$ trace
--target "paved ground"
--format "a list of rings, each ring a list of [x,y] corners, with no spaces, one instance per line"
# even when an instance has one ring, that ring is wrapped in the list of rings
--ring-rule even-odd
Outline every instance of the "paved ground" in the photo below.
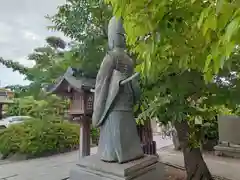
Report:
[[[68,153],[60,155],[48,157],[49,158],[42,158],[25,161],[18,162],[0,165],[0,179],[3,180],[41,180],[45,179],[54,180],[60,180],[65,178],[69,176],[68,175],[69,171],[74,164],[76,164],[78,157],[78,152],[76,151],[74,152]]]
[[[171,139],[169,137],[165,138],[161,138],[163,137],[159,135],[155,135],[154,137],[153,135],[153,140],[156,141],[157,149],[158,150],[164,147],[166,147],[173,144]]]
[[[53,156],[46,158],[42,158],[25,161],[11,163],[4,161],[0,161],[0,180],[41,180],[45,179],[50,180],[62,180],[67,178],[69,174],[71,167],[75,165],[79,157],[77,151],[73,152],[60,155]],[[209,168],[213,175],[221,176],[233,180],[240,180],[240,160],[226,158],[222,158],[208,155],[205,155],[204,158]],[[174,151],[172,145],[171,139],[162,139],[161,136],[154,136],[154,140],[157,142],[157,146],[161,161],[167,163],[179,166],[183,166],[183,157],[181,152]],[[92,148],[90,153],[96,153],[97,148]]]
[[[8,163],[8,161],[2,160],[0,160],[0,165]]]
[[[240,161],[239,159],[227,158],[215,156],[208,154],[204,154],[204,159],[209,169],[212,174],[219,177],[223,177],[232,180],[239,180],[240,178]],[[182,152],[173,150],[173,146],[167,146],[169,147],[165,147],[158,151],[158,152],[160,156],[160,161],[173,165],[184,167],[184,161]]]
[[[61,180],[67,178],[69,174],[70,168],[76,164],[79,157],[77,151],[74,152],[68,153],[60,155],[53,156],[46,158],[42,158],[25,161],[10,163],[6,162],[6,163],[2,162],[2,165],[0,162],[0,180],[45,180],[43,179],[52,180]],[[172,141],[169,139],[162,139],[161,136],[154,136],[154,141],[155,139],[157,143],[157,147],[160,148],[172,144]],[[92,148],[90,153],[96,153],[97,148]]]

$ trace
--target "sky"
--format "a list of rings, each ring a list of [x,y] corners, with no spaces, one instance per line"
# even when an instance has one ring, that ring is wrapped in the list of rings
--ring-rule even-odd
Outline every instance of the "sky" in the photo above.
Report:
[[[58,32],[53,32],[47,29],[47,26],[51,25],[51,22],[44,17],[47,15],[51,15],[55,14],[59,5],[64,4],[66,0],[1,0],[0,13],[0,57],[17,61],[26,66],[32,66],[34,62],[27,60],[27,55],[31,53],[34,48],[42,46],[45,44],[45,38],[52,35],[57,36],[64,38],[63,34]],[[0,87],[11,85],[17,85],[15,84],[25,85],[29,83],[28,81],[24,80],[24,77],[17,72],[13,72],[12,70],[7,68],[0,64]]]

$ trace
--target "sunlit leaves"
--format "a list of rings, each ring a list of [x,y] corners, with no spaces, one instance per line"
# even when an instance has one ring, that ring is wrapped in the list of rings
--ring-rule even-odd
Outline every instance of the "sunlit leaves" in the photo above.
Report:
[[[188,65],[190,69],[198,67],[198,69],[205,73],[209,78],[204,78],[209,80],[211,74],[217,74],[223,63],[224,55],[226,61],[234,51],[232,39],[239,35],[239,18],[238,5],[225,0],[211,1],[200,1],[196,0],[190,1],[185,0],[167,1],[164,0],[160,1],[144,1],[136,0],[129,2],[130,1],[107,0],[106,2],[111,3],[116,10],[118,16],[123,16],[125,24],[126,31],[128,35],[128,43],[136,47],[135,51],[144,59],[147,53],[147,51],[154,56],[161,51],[150,52],[148,49],[139,49],[141,43],[152,43],[153,38],[147,41],[141,39],[147,35],[153,37],[156,31],[160,32],[162,40],[167,39],[171,41],[159,43],[156,43],[154,49],[158,49],[167,44],[174,46],[172,58],[181,57],[183,53],[184,55],[189,58]],[[212,64],[209,59],[210,55],[214,59]],[[215,48],[210,48],[214,44],[220,44]],[[180,69],[183,67],[182,62],[178,64]],[[160,63],[162,59],[162,55],[158,56]],[[215,55],[217,50],[222,55]],[[229,45],[231,48],[224,49],[224,47],[228,47]],[[198,39],[202,39],[200,45]],[[200,56],[199,49],[203,50],[202,51]],[[181,37],[184,40],[178,41]],[[191,50],[190,46],[194,47]],[[206,72],[211,71],[212,73]]]
[[[58,117],[62,117],[65,113],[68,107],[68,101],[65,101],[58,97],[54,95],[50,95],[52,96],[47,96],[46,100],[37,100],[33,98],[35,97],[29,96],[24,97],[20,98],[16,98],[14,101],[14,104],[8,106],[5,110],[8,116],[16,116],[20,115],[24,116],[28,116],[36,118],[42,118],[50,115],[53,116]]]
[[[231,73],[231,69],[236,69],[240,68],[237,62],[233,63],[233,55],[237,54],[236,46],[239,44],[240,31],[239,30],[239,9],[237,5],[231,2],[224,0],[212,1],[190,0],[176,0],[172,1],[158,0],[147,1],[141,0],[126,1],[114,0],[107,0],[106,2],[112,4],[117,16],[122,16],[124,20],[124,24],[127,34],[127,39],[132,51],[138,54],[138,58],[142,60],[142,64],[138,66],[137,70],[142,72],[143,84],[145,88],[144,94],[148,100],[150,104],[141,118],[149,116],[157,116],[160,121],[165,121],[180,120],[189,117],[208,117],[210,113],[206,110],[213,107],[217,104],[227,104],[233,106],[237,102],[231,103],[226,103],[228,99],[234,98],[228,94],[230,86],[225,86],[223,80],[216,82],[217,73],[223,79],[227,79],[232,86],[238,84],[238,80],[234,79],[228,78]],[[168,103],[161,104],[166,97]],[[153,96],[146,96],[152,92]],[[222,94],[218,97],[213,94]],[[204,101],[198,101],[204,97]],[[230,91],[235,95],[235,91]],[[156,38],[158,34],[160,38]]]
[[[203,23],[208,16],[210,10],[211,10],[208,6],[208,8],[202,10],[201,14],[200,15],[199,19],[197,23],[197,27],[200,28],[202,28],[200,27],[204,24]]]
[[[217,13],[221,12],[222,8],[223,8],[224,2],[226,0],[218,0],[216,6],[216,13],[219,14]],[[224,6],[224,8],[225,8],[225,7]]]
[[[229,43],[231,39],[234,35],[239,32],[240,24],[240,17],[239,17],[237,18],[236,18],[228,24],[227,29],[226,27],[226,31],[223,41],[225,41],[227,43]]]
[[[208,16],[204,23],[203,28],[203,35],[205,36],[208,30],[209,29],[213,31],[215,31],[217,27],[217,21],[216,16],[213,12],[210,14],[208,14]]]

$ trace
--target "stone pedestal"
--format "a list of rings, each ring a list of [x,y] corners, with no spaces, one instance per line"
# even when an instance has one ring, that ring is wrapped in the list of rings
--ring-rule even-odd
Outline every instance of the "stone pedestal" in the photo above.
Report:
[[[236,158],[240,158],[240,145],[227,144],[221,143],[223,144],[218,144],[218,145],[214,147],[215,153],[218,156],[223,156]]]
[[[164,165],[159,162],[157,156],[146,156],[138,160],[132,161],[128,163],[121,164],[115,163],[109,163],[101,161],[97,155],[91,155],[93,156],[88,156],[80,159],[79,163],[71,170],[70,175],[70,180],[160,180],[164,178]]]

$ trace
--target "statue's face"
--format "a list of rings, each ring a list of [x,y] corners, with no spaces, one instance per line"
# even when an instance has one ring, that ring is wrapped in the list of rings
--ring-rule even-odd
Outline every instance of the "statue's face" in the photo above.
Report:
[[[112,49],[116,47],[123,48],[127,47],[126,46],[125,41],[125,32],[122,24],[121,19],[117,19],[114,17],[112,17],[109,23],[108,28],[108,44],[110,49]]]

